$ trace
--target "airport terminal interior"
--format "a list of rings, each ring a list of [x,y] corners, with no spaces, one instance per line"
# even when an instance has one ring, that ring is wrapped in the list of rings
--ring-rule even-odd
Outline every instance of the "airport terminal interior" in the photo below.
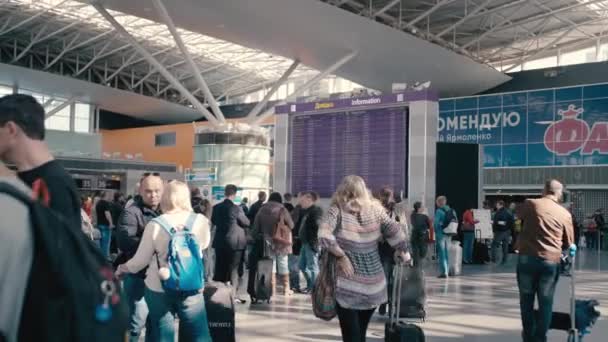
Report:
[[[198,341],[228,342],[331,341],[606,342],[608,336],[608,0],[0,0],[0,202],[2,215],[16,222],[0,223],[0,275],[19,270],[20,277],[0,277],[0,341]],[[34,308],[34,298],[47,300]]]

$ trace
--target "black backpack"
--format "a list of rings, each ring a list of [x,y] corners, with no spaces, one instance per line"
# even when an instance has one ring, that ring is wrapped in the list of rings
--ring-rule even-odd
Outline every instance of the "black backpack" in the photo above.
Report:
[[[83,234],[79,227],[72,227],[69,222],[41,203],[32,199],[26,194],[7,183],[0,183],[0,193],[6,194],[24,203],[29,210],[34,242],[34,255],[23,305],[18,341],[124,341],[128,325],[128,305],[122,293],[120,283],[114,278],[112,269],[96,245]]]

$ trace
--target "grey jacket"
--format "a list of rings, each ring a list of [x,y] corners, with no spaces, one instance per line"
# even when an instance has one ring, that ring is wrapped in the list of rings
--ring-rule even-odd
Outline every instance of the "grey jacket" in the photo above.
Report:
[[[5,334],[6,342],[16,342],[18,333],[23,303],[33,260],[34,240],[30,223],[29,213],[24,204],[6,195],[0,195],[0,206],[5,214],[0,222],[0,251],[2,251],[2,262],[0,262],[0,307],[0,333]],[[11,177],[0,177],[0,182],[8,183],[27,193],[32,192],[21,181]]]

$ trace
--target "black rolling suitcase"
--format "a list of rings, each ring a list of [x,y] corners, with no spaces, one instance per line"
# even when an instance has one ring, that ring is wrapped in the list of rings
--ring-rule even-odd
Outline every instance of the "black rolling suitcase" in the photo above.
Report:
[[[491,262],[490,255],[490,250],[491,246],[484,241],[481,237],[481,230],[475,230],[475,239],[473,247],[473,263],[478,264],[485,264]]]
[[[249,259],[250,266],[249,273],[247,290],[253,305],[261,301],[265,301],[269,304],[273,294],[272,289],[271,281],[273,270],[273,260],[265,256],[264,253],[265,249],[263,245],[264,241],[259,241],[254,247],[251,252]]]
[[[595,324],[601,313],[596,310],[596,306],[600,306],[598,300],[576,300],[575,275],[574,265],[575,257],[562,258],[562,262],[567,261],[569,271],[565,276],[571,278],[570,289],[570,313],[552,312],[552,319],[550,329],[566,331],[568,334],[567,342],[583,342],[585,334],[589,333],[591,329]],[[539,313],[536,309],[535,312],[538,318]]]
[[[231,287],[221,282],[209,282],[205,284],[204,293],[205,303],[210,333],[213,341],[226,342],[236,342],[235,329],[235,319],[234,300]]]
[[[426,303],[426,286],[425,282],[424,271],[418,267],[403,266],[395,265],[392,280],[394,286],[395,281],[400,281],[400,293],[399,298],[400,302],[399,309],[399,318],[421,319],[423,322],[426,318],[426,311],[425,307]],[[395,306],[392,303],[394,296],[389,299],[389,317],[392,313]],[[398,273],[397,268],[401,268]]]
[[[403,270],[407,267],[402,265],[395,265],[394,272],[391,300],[390,299],[391,306],[389,322],[386,323],[385,328],[385,342],[425,342],[425,336],[423,330],[418,326],[414,324],[405,322],[400,320],[401,304],[402,302],[401,297],[403,285]]]

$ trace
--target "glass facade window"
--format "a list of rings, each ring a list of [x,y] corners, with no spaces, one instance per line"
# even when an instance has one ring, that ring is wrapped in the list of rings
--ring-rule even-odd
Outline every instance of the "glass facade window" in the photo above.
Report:
[[[155,146],[158,147],[162,147],[175,146],[176,144],[176,133],[174,132],[169,132],[165,133],[160,133],[155,135]]]
[[[507,93],[441,100],[439,106],[440,110],[438,123],[439,141],[463,143],[473,143],[483,145],[485,167],[524,167],[594,165],[608,165],[608,84],[591,85],[524,92]]]

